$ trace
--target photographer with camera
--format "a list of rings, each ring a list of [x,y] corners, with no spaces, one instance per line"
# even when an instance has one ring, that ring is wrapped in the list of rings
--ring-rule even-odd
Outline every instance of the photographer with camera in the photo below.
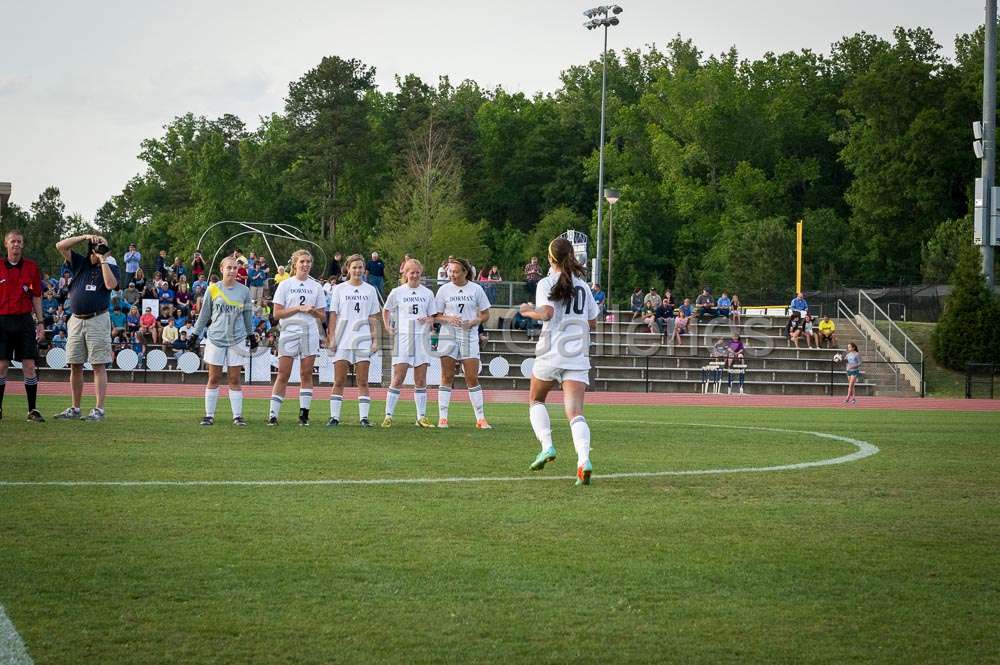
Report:
[[[105,238],[98,235],[80,235],[61,240],[55,247],[65,259],[73,275],[69,291],[72,316],[69,322],[66,350],[71,372],[72,406],[56,415],[56,419],[81,419],[80,407],[84,383],[83,364],[89,362],[93,367],[97,404],[83,420],[90,421],[102,421],[105,417],[104,404],[107,387],[107,365],[113,361],[109,307],[111,291],[119,285],[119,271]],[[71,250],[76,244],[87,241],[87,256]]]

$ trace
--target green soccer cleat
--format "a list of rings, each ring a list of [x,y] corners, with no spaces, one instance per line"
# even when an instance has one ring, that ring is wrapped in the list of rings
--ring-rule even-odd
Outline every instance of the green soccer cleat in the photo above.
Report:
[[[554,447],[550,446],[549,448],[539,453],[529,467],[530,470],[535,471],[539,471],[543,469],[548,462],[555,462],[557,454]]]
[[[590,485],[591,481],[592,466],[589,460],[577,468],[577,480],[575,486]]]

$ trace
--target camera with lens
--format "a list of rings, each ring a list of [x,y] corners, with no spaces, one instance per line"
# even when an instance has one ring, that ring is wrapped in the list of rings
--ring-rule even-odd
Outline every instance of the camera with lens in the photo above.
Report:
[[[109,253],[110,249],[108,245],[104,242],[99,242],[89,241],[88,245],[89,251],[97,254],[103,256]]]

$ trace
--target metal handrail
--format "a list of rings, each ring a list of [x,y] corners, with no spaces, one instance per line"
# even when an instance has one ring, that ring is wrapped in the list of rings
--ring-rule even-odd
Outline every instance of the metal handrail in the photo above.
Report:
[[[879,314],[889,325],[887,337],[889,344],[902,354],[904,360],[919,372],[923,366],[924,356],[923,352],[912,340],[865,291],[859,289],[858,296],[858,313],[865,315],[863,307],[864,299],[870,304],[873,316],[869,317],[874,326],[879,320]],[[894,332],[897,339],[902,338],[903,342],[901,349],[897,342],[894,343],[893,338]],[[911,346],[917,360],[912,359],[909,353]]]
[[[837,312],[839,318],[846,319],[865,340],[865,353],[869,353],[869,345],[870,337],[869,333],[861,329],[854,320],[854,314],[842,299],[838,299],[837,304]],[[882,362],[886,363],[892,373],[894,382],[898,385],[900,377],[900,371],[894,362],[890,361],[884,354],[880,352],[877,345],[872,345],[871,348]]]

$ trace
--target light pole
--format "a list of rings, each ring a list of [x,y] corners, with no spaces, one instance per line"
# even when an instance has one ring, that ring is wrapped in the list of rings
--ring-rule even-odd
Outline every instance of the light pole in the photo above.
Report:
[[[601,119],[600,124],[599,151],[598,213],[598,223],[595,273],[592,277],[592,283],[599,283],[600,279],[602,230],[602,199],[604,175],[604,149],[606,90],[606,69],[607,31],[609,27],[619,25],[618,15],[623,11],[619,5],[603,5],[585,11],[584,14],[589,20],[582,25],[589,30],[604,26],[604,43],[602,57]]]
[[[609,188],[604,190],[604,198],[608,201],[609,207],[609,223],[608,266],[607,293],[607,303],[613,311],[612,272],[613,250],[613,206],[619,199],[619,190]]]

